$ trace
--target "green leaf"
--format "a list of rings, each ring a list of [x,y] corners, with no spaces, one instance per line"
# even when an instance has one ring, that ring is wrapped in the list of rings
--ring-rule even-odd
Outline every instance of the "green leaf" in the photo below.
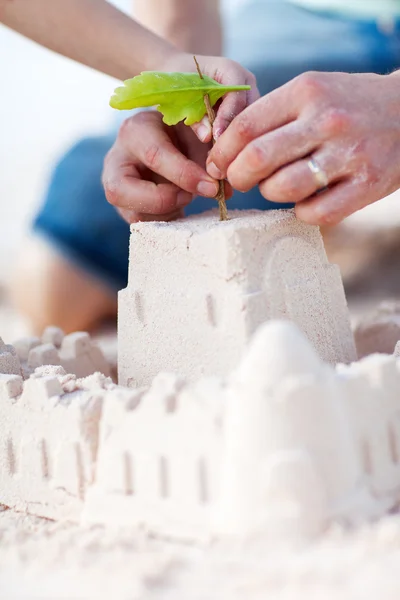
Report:
[[[197,73],[178,73],[144,72],[134,78],[124,81],[124,87],[117,87],[110,101],[110,107],[121,110],[129,110],[137,108],[156,106],[163,115],[163,121],[168,125],[174,125],[183,120],[186,125],[191,125],[201,120],[207,112],[204,102],[204,96],[208,94],[212,106],[228,92],[246,90],[250,89],[249,85],[235,86],[225,86],[206,76],[202,80]]]

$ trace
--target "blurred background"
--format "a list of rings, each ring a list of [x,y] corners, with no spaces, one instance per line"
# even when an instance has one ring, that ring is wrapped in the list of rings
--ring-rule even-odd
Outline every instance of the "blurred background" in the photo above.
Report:
[[[86,135],[106,132],[117,117],[107,103],[116,81],[44,49],[0,25],[0,83],[1,89],[0,142],[0,291],[12,272],[14,257],[34,213],[42,199],[54,163],[73,142]],[[400,226],[400,193],[356,214],[344,226],[355,233],[342,235],[343,227],[328,237],[327,246],[332,259],[339,262],[345,276],[352,308],[356,312],[382,298],[398,296],[397,252],[400,248],[399,238]],[[4,307],[0,312],[0,334],[7,339],[20,333],[19,326],[10,317],[10,313]],[[235,11],[244,0],[225,0],[224,11]],[[113,4],[128,12],[132,9],[132,0],[113,0]]]
[[[115,80],[53,53],[0,25],[0,87],[1,91],[0,140],[0,284],[12,269],[13,250],[17,248],[30,220],[42,198],[54,163],[73,142],[86,135],[106,132],[117,115],[108,105],[109,98],[115,86]],[[111,0],[112,4],[131,14],[134,0]],[[224,9],[235,10],[244,0],[224,0]]]
[[[7,276],[12,268],[12,256],[20,241],[35,210],[42,198],[54,163],[76,140],[84,135],[106,131],[115,115],[108,103],[115,81],[108,77],[51,52],[0,25],[0,86],[1,90],[0,141],[0,283]],[[113,4],[128,12],[132,5],[131,0],[113,0]]]

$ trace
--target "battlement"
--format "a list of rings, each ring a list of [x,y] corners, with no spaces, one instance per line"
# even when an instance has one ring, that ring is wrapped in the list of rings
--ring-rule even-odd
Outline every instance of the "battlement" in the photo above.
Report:
[[[57,520],[79,521],[86,490],[94,481],[98,442],[98,430],[103,402],[104,390],[99,385],[97,391],[87,391],[86,380],[77,380],[75,376],[60,373],[60,367],[45,367],[44,372],[39,369],[24,382],[21,376],[0,374],[0,417],[1,421],[0,470],[0,490],[1,502],[18,510]],[[74,392],[65,392],[64,387],[71,387],[73,381]]]
[[[38,368],[25,383],[20,375],[0,375],[0,425],[3,444],[0,453],[0,503],[53,519],[142,527],[154,533],[183,540],[203,540],[218,536],[274,536],[283,539],[294,536],[307,537],[319,535],[334,521],[354,524],[383,515],[398,503],[400,492],[400,429],[397,421],[400,407],[400,363],[394,356],[374,355],[350,365],[334,367],[323,362],[298,328],[289,322],[271,321],[262,326],[254,337],[239,366],[228,378],[203,378],[192,384],[173,374],[159,374],[148,388],[130,389],[118,386],[99,374],[80,380],[56,366]]]
[[[17,341],[15,348],[0,343],[0,504],[57,520],[141,527],[156,534],[191,541],[227,536],[266,536],[280,538],[319,536],[334,521],[353,525],[380,516],[398,505],[400,494],[400,364],[398,356],[399,324],[393,310],[378,315],[378,328],[372,322],[358,329],[357,346],[371,348],[371,338],[384,340],[388,352],[355,362],[355,348],[341,279],[336,267],[328,263],[318,229],[298,222],[291,211],[249,211],[221,223],[213,212],[173,223],[142,223],[132,226],[129,284],[120,294],[119,329],[119,387],[106,377],[109,365],[85,332],[68,335],[56,328],[48,328],[42,337]]]
[[[91,339],[87,332],[77,332],[67,335],[60,329],[56,327],[47,327],[41,338],[31,336],[18,340],[14,343],[15,367],[16,371],[17,359],[19,360],[19,370],[26,379],[39,367],[47,365],[58,365],[63,367],[67,373],[75,374],[79,378],[85,377],[96,372],[100,372],[110,377],[110,368],[101,350]],[[1,369],[1,345],[0,347],[0,373]]]

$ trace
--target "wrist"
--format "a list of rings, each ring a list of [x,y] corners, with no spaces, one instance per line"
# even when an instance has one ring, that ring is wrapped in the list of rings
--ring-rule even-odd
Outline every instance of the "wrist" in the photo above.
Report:
[[[216,56],[221,54],[222,48],[221,20],[218,0],[171,0],[135,0],[135,16],[141,24],[147,27],[156,34],[171,43],[182,51]]]
[[[175,51],[167,56],[165,56],[163,61],[159,65],[158,70],[165,72],[193,72],[196,68],[195,63],[192,54],[180,51],[175,48]]]

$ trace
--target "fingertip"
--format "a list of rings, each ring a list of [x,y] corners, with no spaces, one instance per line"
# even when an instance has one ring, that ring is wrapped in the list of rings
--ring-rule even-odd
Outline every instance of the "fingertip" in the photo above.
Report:
[[[207,172],[210,176],[211,177],[216,180],[221,180],[223,177],[223,175],[219,168],[217,167],[215,163],[210,160],[211,161],[207,162],[206,167]]]
[[[193,125],[192,128],[195,134],[201,142],[206,143],[210,142],[212,138],[212,129],[208,117],[204,117],[200,122]]]
[[[129,224],[137,223],[140,220],[137,212],[136,211],[122,208],[117,208],[117,211],[124,220]]]
[[[224,114],[219,114],[217,113],[212,132],[214,140],[217,141],[226,130],[233,119],[233,115],[230,120],[226,118]]]
[[[322,224],[319,219],[316,211],[312,207],[307,204],[303,202],[295,205],[295,214],[297,219],[309,225],[318,226]]]

